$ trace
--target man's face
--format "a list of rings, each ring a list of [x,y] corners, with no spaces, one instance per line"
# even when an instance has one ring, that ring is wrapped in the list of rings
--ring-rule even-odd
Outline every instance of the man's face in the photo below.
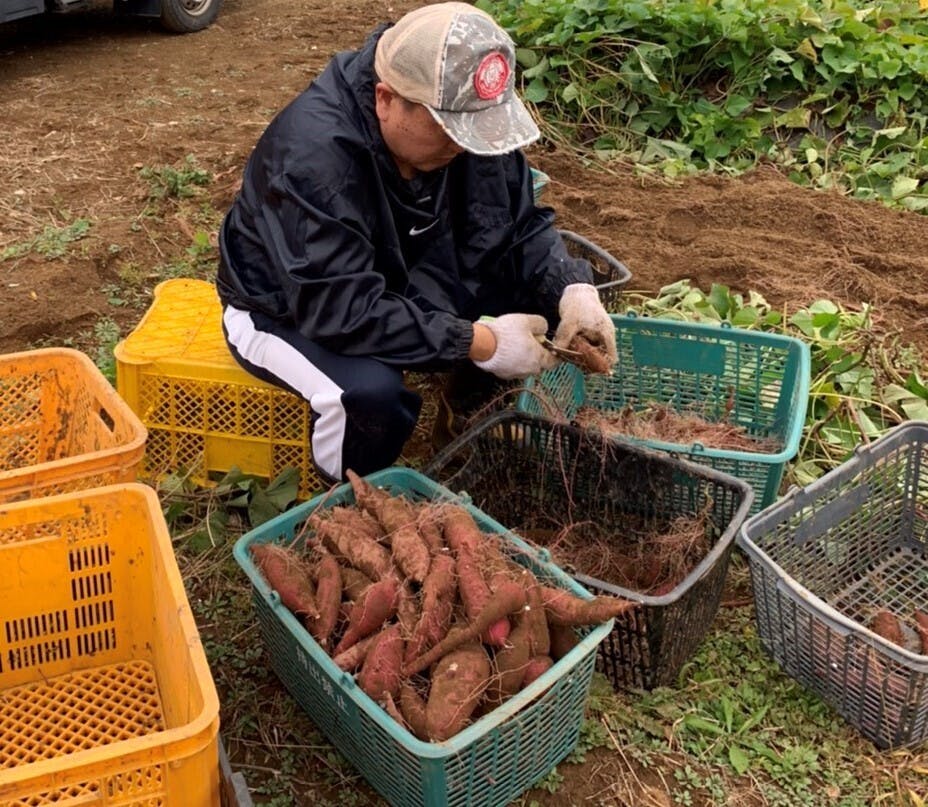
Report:
[[[423,105],[411,102],[397,95],[385,84],[381,82],[376,85],[376,110],[380,125],[381,134],[403,177],[410,180],[417,172],[426,172],[443,167],[464,150],[450,138]]]

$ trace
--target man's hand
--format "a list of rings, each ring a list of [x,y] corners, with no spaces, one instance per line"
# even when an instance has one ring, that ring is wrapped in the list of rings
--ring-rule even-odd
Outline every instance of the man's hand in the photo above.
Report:
[[[564,290],[559,302],[559,310],[560,322],[555,334],[554,345],[567,349],[574,337],[581,333],[591,344],[605,349],[611,366],[617,359],[615,326],[602,304],[596,289],[592,284],[570,284]]]
[[[543,316],[523,314],[507,314],[496,318],[482,320],[474,324],[475,334],[475,343],[486,341],[481,338],[479,329],[485,328],[490,331],[495,342],[495,349],[488,359],[480,361],[474,356],[474,365],[503,379],[518,379],[537,374],[554,366],[558,361],[554,355],[540,344],[539,338],[544,337],[547,330],[547,322]]]

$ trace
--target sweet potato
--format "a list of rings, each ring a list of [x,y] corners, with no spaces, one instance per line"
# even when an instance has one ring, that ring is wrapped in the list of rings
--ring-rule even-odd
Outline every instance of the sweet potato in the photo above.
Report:
[[[476,619],[483,610],[491,595],[491,589],[484,574],[484,565],[481,561],[486,543],[485,537],[468,511],[463,507],[456,505],[449,505],[445,511],[443,533],[446,542],[454,553],[457,567],[459,594],[467,616],[472,620]],[[504,645],[510,630],[510,622],[504,617],[487,626],[483,641],[488,644],[498,647]]]
[[[917,609],[914,612],[915,628],[920,638],[922,647],[921,654],[928,654],[928,613]]]
[[[297,616],[307,620],[314,620],[319,616],[315,588],[305,561],[295,550],[272,543],[261,543],[250,546],[255,563],[270,587],[277,592],[283,604]]]
[[[352,672],[361,666],[376,636],[372,635],[360,640],[344,651],[333,656],[333,662],[341,669],[348,672]]]
[[[545,655],[538,655],[531,658],[525,668],[524,675],[522,682],[522,689],[528,686],[540,677],[552,667],[554,663],[553,659],[549,656]]]
[[[386,492],[377,488],[349,469],[346,474],[354,492],[357,505],[375,516],[385,531],[391,543],[393,560],[406,577],[414,582],[421,583],[427,574],[430,558],[428,547],[416,529],[418,512],[412,504],[401,496],[393,496]]]
[[[467,643],[476,641],[490,625],[525,606],[525,592],[517,583],[509,581],[492,594],[480,615],[467,626],[449,631],[445,638],[414,660],[404,665],[403,675],[408,677],[424,670],[453,650]]]
[[[569,343],[568,349],[578,355],[570,357],[569,361],[579,367],[584,373],[595,374],[609,374],[612,370],[612,364],[605,350],[600,346],[593,344],[581,334],[577,334]]]
[[[342,595],[353,601],[358,599],[366,588],[370,586],[373,582],[369,577],[359,570],[351,566],[343,566],[341,569],[341,575],[343,586]]]
[[[517,624],[508,637],[506,645],[495,652],[493,659],[493,675],[487,687],[486,698],[491,705],[498,706],[520,690],[531,655],[530,648],[531,637],[529,627],[524,621]]]
[[[344,652],[360,639],[372,634],[396,614],[400,587],[396,578],[391,575],[370,585],[351,608],[348,624],[344,634],[335,649],[334,656]]]
[[[427,736],[433,741],[441,742],[457,734],[467,723],[481,699],[491,674],[491,664],[485,649],[478,642],[471,642],[447,654],[440,660],[432,674],[430,690],[425,709]]]
[[[428,546],[419,534],[414,524],[406,524],[391,532],[389,536],[391,543],[393,559],[399,569],[408,579],[417,583],[422,583],[427,575],[431,559],[431,555]]]
[[[899,620],[893,613],[884,609],[875,613],[871,619],[869,627],[875,633],[880,636],[897,645],[902,646],[904,643],[903,635]]]
[[[429,741],[426,719],[426,703],[410,682],[405,681],[401,683],[399,707],[402,715],[411,732],[418,738],[424,741]]]
[[[442,523],[439,509],[434,505],[428,504],[419,507],[416,522],[417,530],[433,556],[443,551],[445,547],[442,535]]]
[[[551,645],[550,633],[542,595],[540,585],[534,575],[530,575],[530,581],[526,589],[526,607],[516,615],[517,624],[526,624],[529,635],[529,647],[532,656],[546,656],[550,653]]]
[[[307,626],[312,636],[324,647],[328,644],[329,639],[338,621],[339,617],[343,586],[340,566],[336,557],[326,551],[320,558],[314,569],[316,588],[316,599],[318,615],[315,619],[310,619]]]
[[[428,575],[423,584],[421,593],[422,601],[421,613],[406,645],[404,661],[408,662],[416,658],[443,638],[450,627],[453,608],[457,593],[457,584],[454,559],[449,553],[439,553],[433,557]]]
[[[326,515],[334,521],[344,525],[358,535],[362,535],[374,542],[382,543],[385,539],[384,531],[377,519],[367,512],[355,506],[341,505],[343,506],[333,506],[326,511]]]
[[[548,622],[553,625],[596,625],[610,620],[638,607],[639,603],[616,596],[601,595],[589,600],[585,600],[565,590],[542,585],[540,589]]]
[[[549,624],[548,627],[550,642],[550,655],[555,660],[559,660],[565,656],[576,647],[580,640],[580,638],[573,627],[565,625],[555,625]]]
[[[446,544],[458,555],[463,551],[476,552],[483,539],[483,533],[467,509],[459,505],[449,504],[444,507],[443,516],[443,537]]]
[[[411,637],[420,618],[420,609],[418,603],[418,597],[413,591],[408,581],[404,581],[400,586],[397,610],[397,616],[402,632],[404,639]]]
[[[388,693],[392,697],[398,696],[401,682],[400,674],[404,647],[404,643],[399,625],[394,623],[384,628],[375,636],[372,644],[366,655],[357,679],[358,684],[365,693],[375,701],[381,702]]]
[[[408,723],[403,716],[393,696],[389,692],[385,693],[382,701],[382,705],[387,714],[403,727],[409,729]]]
[[[309,523],[323,543],[330,551],[345,558],[347,563],[355,567],[374,581],[388,575],[392,567],[389,551],[367,535],[352,530],[350,526],[322,515],[317,511],[310,516]]]

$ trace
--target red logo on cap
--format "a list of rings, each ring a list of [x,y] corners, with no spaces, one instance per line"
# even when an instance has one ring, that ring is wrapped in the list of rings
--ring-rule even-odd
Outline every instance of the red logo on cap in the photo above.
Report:
[[[483,58],[474,75],[474,84],[478,97],[484,100],[494,99],[505,91],[511,70],[507,61],[501,52],[494,52]]]

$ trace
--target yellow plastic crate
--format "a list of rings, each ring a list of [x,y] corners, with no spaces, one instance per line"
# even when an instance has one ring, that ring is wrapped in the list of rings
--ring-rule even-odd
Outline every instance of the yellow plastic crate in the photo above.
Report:
[[[199,484],[209,483],[211,474],[228,472],[234,465],[243,472],[271,479],[290,466],[300,470],[300,497],[305,498],[323,486],[310,457],[311,408],[302,398],[258,379],[241,368],[230,353],[221,331],[221,307],[214,285],[203,280],[175,279],[162,282],[154,290],[154,302],[134,331],[115,347],[118,391],[150,431],[143,466],[147,473],[156,476],[183,468]]]
[[[8,354],[0,356],[0,503],[56,494],[135,480],[144,452],[146,433],[144,426],[89,358],[79,351],[66,348],[49,348]]]
[[[219,703],[156,494],[143,484],[128,483],[0,506],[0,751],[0,802],[4,807],[50,805],[175,807],[218,807],[220,801],[218,745]]]

